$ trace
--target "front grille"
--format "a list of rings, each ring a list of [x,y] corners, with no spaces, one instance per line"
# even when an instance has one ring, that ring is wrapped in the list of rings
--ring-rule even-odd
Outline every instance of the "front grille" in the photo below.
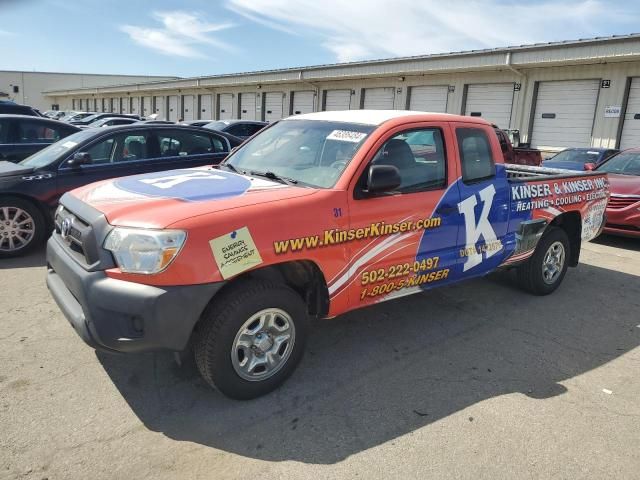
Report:
[[[85,243],[89,237],[91,229],[90,224],[65,208],[60,208],[56,213],[54,220],[55,230],[54,234],[58,236],[62,244],[66,246],[71,252],[73,256],[87,265],[93,263],[86,249]]]
[[[610,200],[609,198],[608,208],[615,209],[622,209],[630,206],[635,203],[640,202],[640,196],[623,196],[611,195]]]

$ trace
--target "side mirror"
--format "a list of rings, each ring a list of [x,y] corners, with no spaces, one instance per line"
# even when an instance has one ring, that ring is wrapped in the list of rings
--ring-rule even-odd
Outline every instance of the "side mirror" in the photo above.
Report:
[[[587,171],[591,171],[595,170],[596,166],[596,164],[592,163],[585,163],[584,166],[584,170]]]
[[[71,159],[67,161],[67,165],[73,167],[78,167],[84,164],[88,164],[92,162],[91,155],[87,152],[77,152]]]
[[[372,165],[369,169],[367,187],[367,194],[374,194],[392,191],[399,187],[401,184],[401,179],[399,171],[397,167],[388,165]]]

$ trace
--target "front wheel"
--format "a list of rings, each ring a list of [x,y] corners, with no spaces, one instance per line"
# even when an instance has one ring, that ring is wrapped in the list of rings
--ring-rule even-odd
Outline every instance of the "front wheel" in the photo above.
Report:
[[[568,237],[565,231],[556,227],[551,227],[540,240],[532,257],[517,269],[520,284],[526,290],[536,295],[546,295],[552,293],[561,283],[566,273],[568,265],[567,261],[570,256],[570,246]]]
[[[194,342],[194,353],[197,366],[205,381],[230,397],[236,399],[252,399],[272,391],[284,382],[295,369],[303,354],[309,321],[305,303],[297,293],[285,285],[260,281],[251,281],[239,284],[220,294],[204,312]]]
[[[37,207],[28,201],[18,198],[5,197],[0,199],[0,258],[8,258],[23,255],[44,241],[46,224],[43,215]]]

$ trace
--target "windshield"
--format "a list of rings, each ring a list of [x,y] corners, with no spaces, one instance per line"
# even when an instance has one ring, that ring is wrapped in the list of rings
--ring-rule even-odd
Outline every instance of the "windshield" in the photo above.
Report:
[[[600,172],[615,173],[613,174],[631,175],[640,176],[640,152],[623,152],[611,158],[596,169]]]
[[[82,117],[82,122],[87,123],[87,124],[92,122],[96,120],[99,116],[99,114],[92,114],[87,116],[86,115],[83,119]]]
[[[333,186],[366,138],[374,128],[373,126],[352,123],[305,120],[284,120],[263,131],[229,157],[227,164],[231,164],[237,170],[243,172],[271,172],[278,176],[287,178],[305,184],[322,188],[329,188]]]
[[[206,128],[221,131],[228,125],[226,122],[218,121],[214,122],[210,122],[203,126]]]
[[[73,134],[43,149],[20,162],[20,165],[36,168],[40,168],[45,167],[55,162],[67,153],[71,151],[76,145],[93,136],[95,132],[88,130],[84,130]]]
[[[555,161],[579,163],[581,164],[586,163],[597,163],[598,159],[602,153],[598,151],[584,150],[564,150],[549,160],[555,162]]]

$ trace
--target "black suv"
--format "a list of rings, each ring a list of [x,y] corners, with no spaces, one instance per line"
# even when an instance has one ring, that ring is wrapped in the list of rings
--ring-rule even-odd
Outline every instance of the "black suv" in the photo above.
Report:
[[[80,130],[78,127],[47,118],[22,115],[0,115],[0,160],[6,160],[12,162],[18,162],[59,140]]]
[[[200,128],[174,125],[131,124],[133,125],[99,128],[82,130],[40,151],[18,164],[0,161],[0,258],[22,255],[45,240],[53,229],[52,217],[61,195],[70,190],[101,180],[128,175],[217,164],[227,156],[231,149],[239,145],[242,141],[230,135]]]

